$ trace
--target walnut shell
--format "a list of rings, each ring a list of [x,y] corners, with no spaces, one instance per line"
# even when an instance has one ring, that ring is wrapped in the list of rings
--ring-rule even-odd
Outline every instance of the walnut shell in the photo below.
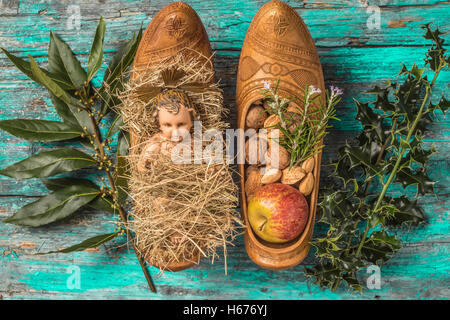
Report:
[[[248,166],[245,171],[245,179],[248,179],[249,175],[253,172],[256,171],[260,172],[259,168],[257,166],[253,165],[249,166]]]
[[[263,184],[269,184],[277,182],[280,179],[282,174],[281,170],[274,168],[266,168],[266,169],[263,176],[262,175],[261,182]]]
[[[248,198],[254,194],[258,189],[262,187],[262,181],[261,183],[262,175],[257,169],[257,171],[253,171],[251,172],[246,180],[245,185],[245,192]]]
[[[281,183],[290,185],[294,185],[296,184],[305,177],[307,173],[300,167],[299,166],[295,166],[291,168],[287,168],[282,171]]]
[[[314,157],[311,157],[309,158],[303,162],[301,166],[303,170],[307,173],[312,172],[313,168],[314,170],[315,161]]]
[[[245,159],[247,164],[254,165],[262,165],[266,164],[267,160],[266,158],[267,150],[269,146],[266,139],[262,137],[258,134],[256,134],[248,139],[245,144]],[[254,154],[250,154],[250,142],[252,140],[256,147],[256,155]],[[264,141],[259,141],[262,140]]]
[[[314,186],[314,177],[312,173],[311,172],[307,174],[306,178],[305,178],[301,181],[299,186],[299,190],[304,196],[308,196],[312,191]]]
[[[267,116],[267,114],[262,106],[252,105],[247,113],[246,118],[246,127],[249,128],[258,129],[263,128],[265,120],[266,120]]]
[[[277,143],[272,141],[269,145],[269,149],[266,154],[265,158],[267,162],[268,166],[282,170],[289,166],[290,162],[290,155],[288,151],[283,147]],[[274,158],[273,152],[278,148],[278,158],[277,160],[275,156]]]

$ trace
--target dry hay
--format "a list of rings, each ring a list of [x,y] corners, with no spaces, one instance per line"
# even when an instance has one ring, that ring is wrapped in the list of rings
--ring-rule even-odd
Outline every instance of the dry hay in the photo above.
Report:
[[[210,258],[212,262],[219,257],[218,249],[222,247],[226,269],[227,247],[240,232],[243,225],[236,211],[238,190],[233,180],[231,170],[225,161],[221,164],[175,164],[169,156],[162,154],[148,167],[149,171],[142,173],[136,169],[138,158],[146,140],[159,131],[153,116],[152,97],[147,94],[149,87],[164,87],[161,71],[176,67],[184,71],[186,75],[177,84],[202,83],[204,88],[202,92],[185,90],[193,101],[198,115],[202,121],[202,130],[214,128],[223,131],[228,125],[221,119],[227,111],[223,106],[222,93],[217,83],[213,82],[214,73],[211,69],[211,58],[206,59],[186,58],[180,55],[175,58],[147,68],[145,73],[141,73],[136,77],[132,77],[124,86],[124,90],[119,96],[122,104],[117,107],[123,118],[126,129],[131,132],[132,145],[128,156],[130,196],[132,201],[130,228],[135,233],[137,248],[149,263],[163,270],[169,265],[178,262],[198,262],[198,257]]]

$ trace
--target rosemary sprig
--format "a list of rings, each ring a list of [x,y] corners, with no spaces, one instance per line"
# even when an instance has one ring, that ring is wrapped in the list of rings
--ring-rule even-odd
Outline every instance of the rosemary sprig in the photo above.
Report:
[[[292,167],[300,164],[307,159],[313,156],[321,151],[323,147],[323,140],[327,133],[327,129],[331,127],[328,123],[331,119],[338,120],[335,107],[340,101],[340,97],[343,93],[341,89],[332,86],[330,91],[325,90],[325,98],[326,104],[324,105],[321,90],[311,85],[305,87],[299,97],[284,97],[279,94],[279,83],[280,79],[278,79],[273,87],[268,81],[265,85],[265,89],[261,91],[263,98],[266,102],[266,111],[272,114],[277,115],[280,121],[276,126],[282,134],[279,138],[279,144],[287,149],[291,153],[290,166]]]

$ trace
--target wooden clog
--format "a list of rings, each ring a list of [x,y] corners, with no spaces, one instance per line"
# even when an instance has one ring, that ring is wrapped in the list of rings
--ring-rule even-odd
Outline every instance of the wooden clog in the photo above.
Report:
[[[182,2],[175,2],[166,6],[156,14],[146,29],[140,43],[134,60],[132,72],[132,77],[138,76],[140,72],[145,72],[147,67],[180,54],[187,56],[193,54],[199,57],[209,58],[212,54],[210,43],[205,29],[199,17],[193,8]],[[174,272],[186,269],[194,265],[192,261],[181,261],[164,266],[154,266],[161,269]],[[136,132],[130,131],[130,147],[135,146],[137,139]],[[209,63],[213,69],[212,58]],[[201,259],[199,253],[198,261]]]
[[[261,98],[260,90],[264,88],[265,80],[274,84],[280,77],[279,90],[282,96],[301,97],[306,85],[313,85],[324,93],[324,80],[321,66],[315,45],[306,26],[296,11],[286,4],[278,0],[274,0],[266,4],[257,12],[250,25],[245,38],[240,58],[238,70],[236,99],[238,112],[238,127],[244,129],[247,112],[252,104]],[[247,201],[245,191],[245,166],[240,163],[239,168],[241,176],[241,208],[244,221],[248,227],[244,237],[246,249],[251,259],[260,266],[275,270],[289,268],[298,264],[305,258],[309,250],[314,225],[317,202],[321,157],[321,153],[315,155],[315,167],[313,173],[315,180],[313,190],[309,198],[310,208],[308,221],[302,234],[296,239],[284,244],[273,244],[258,238],[251,228],[249,223],[247,209]]]
[[[187,55],[196,52],[205,57],[209,58],[212,54],[210,43],[205,29],[199,17],[193,8],[183,2],[173,2],[162,9],[158,12],[149,24],[145,31],[138,48],[133,64],[133,74],[145,70],[147,66],[157,63],[181,53]]]

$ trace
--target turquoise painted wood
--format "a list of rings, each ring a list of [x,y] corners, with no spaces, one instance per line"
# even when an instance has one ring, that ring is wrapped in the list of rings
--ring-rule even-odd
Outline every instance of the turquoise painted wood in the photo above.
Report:
[[[247,257],[241,237],[229,251],[227,276],[224,272],[223,259],[211,264],[206,261],[191,269],[182,272],[157,275],[157,270],[151,268],[158,290],[156,295],[149,291],[133,252],[127,248],[108,244],[96,250],[65,255],[34,256],[35,252],[65,247],[97,234],[108,232],[113,228],[113,216],[87,210],[53,226],[34,229],[0,224],[0,298],[7,299],[213,299],[427,299],[450,298],[450,226],[448,213],[450,189],[450,121],[439,114],[439,120],[426,140],[437,147],[439,153],[434,155],[429,168],[431,177],[436,180],[436,197],[420,197],[428,218],[428,224],[417,228],[392,230],[405,242],[399,254],[381,269],[381,290],[364,290],[363,295],[351,294],[343,288],[332,294],[304,281],[303,266],[313,263],[312,252],[302,264],[287,271],[268,271],[257,266]],[[336,124],[326,141],[324,163],[331,161],[339,147],[359,130],[352,98],[367,100],[363,92],[375,83],[380,83],[396,75],[401,64],[421,63],[426,49],[420,25],[432,21],[444,31],[450,31],[450,9],[448,1],[435,0],[355,1],[332,0],[316,1],[293,1],[287,1],[303,17],[317,45],[327,84],[344,88],[345,98],[339,107],[338,114],[342,121]],[[105,59],[109,61],[121,43],[130,38],[143,22],[145,27],[157,11],[169,2],[161,0],[146,1],[90,0],[58,1],[0,0],[0,45],[18,55],[25,56],[29,53],[42,65],[46,65],[49,30],[53,30],[69,43],[85,65],[99,15],[106,19]],[[189,4],[196,9],[204,23],[216,53],[217,77],[221,79],[225,94],[225,101],[232,110],[230,122],[235,125],[234,99],[236,70],[241,46],[251,19],[265,1],[257,0],[188,0]],[[44,89],[29,80],[9,62],[4,55],[0,55],[0,119],[29,118],[56,120],[57,116]],[[20,181],[0,176],[0,219],[4,219],[25,204],[33,201],[48,192],[39,180]],[[27,142],[0,131],[0,168],[55,145]],[[367,3],[380,9],[381,29],[369,29],[367,23],[373,13],[367,12]],[[71,29],[66,26],[73,6],[78,6],[81,14],[81,29]],[[74,267],[81,272],[80,289],[66,284]],[[441,77],[435,98],[449,90],[450,77],[448,73]],[[321,184],[329,184],[327,168],[322,168]],[[81,176],[91,176],[89,169],[76,173]],[[392,186],[393,194],[404,192],[397,186]],[[314,234],[323,234],[324,229],[317,225]],[[359,276],[364,281],[368,276],[363,269]]]

